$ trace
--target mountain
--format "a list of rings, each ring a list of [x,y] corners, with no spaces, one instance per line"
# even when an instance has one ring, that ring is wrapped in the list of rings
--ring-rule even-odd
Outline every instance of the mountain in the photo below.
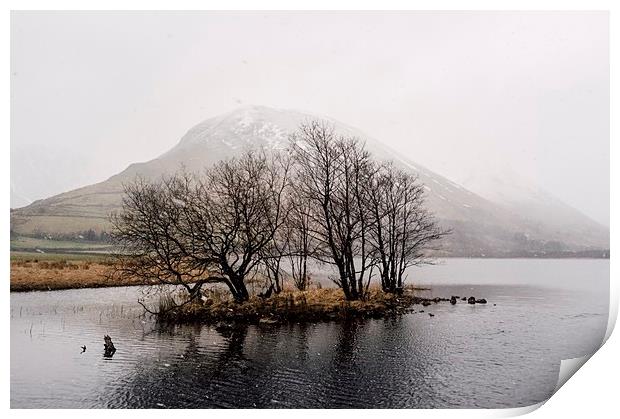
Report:
[[[284,149],[288,142],[288,134],[294,131],[300,123],[317,117],[305,112],[250,106],[208,119],[189,130],[173,148],[159,157],[148,162],[132,164],[127,169],[103,182],[84,187],[41,200],[11,212],[11,228],[13,233],[23,235],[44,234],[54,236],[75,236],[90,229],[101,231],[110,228],[107,219],[110,212],[120,207],[123,184],[132,181],[138,175],[148,178],[156,178],[184,167],[190,171],[199,171],[222,159],[232,157],[251,147],[264,147],[268,149]],[[367,147],[379,160],[392,160],[398,165],[417,174],[425,186],[428,206],[436,215],[441,224],[454,232],[445,240],[443,254],[467,256],[506,256],[551,254],[568,251],[587,251],[609,248],[609,231],[568,206],[547,196],[542,210],[534,204],[530,207],[516,206],[508,202],[496,203],[484,198],[406,158],[355,128],[325,117],[318,117],[332,122],[340,134],[357,136],[366,142]],[[571,217],[555,217],[557,213],[570,213]],[[541,202],[534,195],[531,202]]]
[[[569,239],[574,242],[579,242],[582,238],[597,235],[608,240],[608,228],[585,216],[579,211],[563,202],[547,191],[539,187],[510,168],[506,167],[491,174],[484,175],[479,172],[465,179],[463,185],[470,190],[506,209],[518,213],[530,224],[537,225],[541,228],[553,229],[561,233],[564,240]]]

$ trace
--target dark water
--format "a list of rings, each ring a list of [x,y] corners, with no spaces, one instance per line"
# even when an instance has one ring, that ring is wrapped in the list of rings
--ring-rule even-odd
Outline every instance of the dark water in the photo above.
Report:
[[[599,346],[606,330],[609,300],[609,260],[479,260],[451,259],[441,265],[411,271],[412,279],[434,285],[428,296],[472,295],[489,299],[489,304],[472,306],[460,302],[455,306],[444,303],[424,308],[425,313],[408,314],[395,319],[241,328],[222,334],[207,326],[183,326],[160,328],[144,317],[136,301],[140,293],[138,287],[11,294],[11,408],[59,407],[74,408],[103,407],[270,407],[411,407],[516,407],[530,405],[548,398],[555,387],[561,359],[579,357],[592,352]],[[118,350],[112,359],[103,359],[103,334],[111,334]],[[88,346],[82,355],[80,345]]]

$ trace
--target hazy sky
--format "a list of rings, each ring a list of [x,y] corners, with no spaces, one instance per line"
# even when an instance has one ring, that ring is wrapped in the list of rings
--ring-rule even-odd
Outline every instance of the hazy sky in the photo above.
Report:
[[[267,12],[133,13],[13,12],[11,30],[11,206],[21,200],[40,198],[105,179],[134,162],[150,160],[171,148],[190,127],[203,120],[245,104],[297,109],[326,115],[359,128],[429,168],[457,182],[465,183],[492,175],[508,173],[534,183],[605,225],[609,225],[609,66],[608,15],[604,13],[533,13],[347,12],[337,13]]]

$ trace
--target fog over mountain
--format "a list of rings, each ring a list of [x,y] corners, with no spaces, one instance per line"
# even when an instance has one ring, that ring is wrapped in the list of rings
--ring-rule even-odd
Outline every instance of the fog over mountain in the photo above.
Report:
[[[260,147],[270,150],[284,150],[288,143],[288,137],[302,122],[312,119],[324,119],[333,124],[340,135],[360,137],[377,160],[392,160],[398,165],[417,174],[425,187],[428,207],[433,211],[444,227],[453,229],[453,233],[445,242],[443,254],[475,256],[501,256],[528,253],[606,249],[609,245],[609,233],[607,229],[547,193],[536,190],[519,189],[519,194],[504,188],[511,199],[488,200],[409,159],[355,128],[332,119],[299,111],[283,110],[260,106],[246,106],[228,113],[208,119],[190,129],[174,147],[157,158],[143,163],[135,163],[103,182],[37,201],[26,207],[13,211],[11,215],[12,230],[19,234],[45,233],[54,236],[71,236],[90,229],[101,231],[110,228],[107,219],[110,212],[119,209],[122,193],[122,185],[140,176],[155,179],[183,168],[196,172],[222,159],[237,155],[247,149]]]
[[[11,14],[11,156],[12,207],[104,180],[135,162],[148,161],[165,153],[188,128],[205,119],[247,103],[318,112],[353,125],[418,163],[466,187],[471,175],[502,175],[496,168],[510,167],[529,184],[545,190],[604,225],[609,225],[609,29],[607,12],[353,12],[74,12],[16,11]],[[471,184],[474,193],[483,190]]]

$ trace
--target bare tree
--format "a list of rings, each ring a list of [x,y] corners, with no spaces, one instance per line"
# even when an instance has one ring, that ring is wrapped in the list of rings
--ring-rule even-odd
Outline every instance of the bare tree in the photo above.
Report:
[[[402,289],[406,269],[411,266],[432,263],[432,259],[428,257],[428,251],[434,249],[433,245],[450,231],[439,228],[432,215],[424,206],[424,187],[418,181],[416,176],[396,168],[391,164],[383,164],[374,171],[370,185],[368,202],[372,219],[369,237],[372,244],[373,254],[378,267],[383,290],[387,292],[395,292]]]
[[[262,152],[254,152],[250,151],[239,158],[220,162],[207,172],[205,180],[198,183],[195,194],[191,223],[192,227],[190,234],[202,245],[193,252],[196,258],[212,262],[214,274],[225,277],[226,284],[237,301],[246,301],[249,297],[245,281],[266,258],[265,249],[273,240],[284,219],[283,202],[288,182],[288,166]]]
[[[325,122],[314,121],[301,125],[297,133],[291,139],[291,152],[296,165],[297,173],[294,189],[307,206],[309,236],[318,243],[313,257],[336,266],[338,271],[338,277],[333,281],[342,288],[346,298],[351,300],[363,298],[367,289],[372,268],[367,239],[369,217],[366,216],[365,197],[365,185],[372,163],[369,154],[357,139],[337,137],[332,126]]]
[[[251,150],[240,157],[220,162],[199,177],[182,172],[157,182],[138,181],[126,186],[122,211],[112,217],[113,230],[112,237],[120,251],[117,257],[117,274],[141,278],[147,282],[183,286],[192,299],[199,295],[202,285],[210,283],[224,283],[238,302],[249,299],[247,280],[261,269],[271,283],[270,291],[281,292],[283,284],[282,260],[289,259],[294,283],[301,291],[308,286],[308,258],[335,265],[338,275],[333,278],[348,300],[365,299],[372,276],[378,271],[384,292],[396,292],[402,288],[407,267],[430,262],[428,251],[448,232],[441,229],[424,206],[423,187],[414,176],[387,164],[378,165],[358,139],[337,136],[330,124],[314,121],[303,125],[291,139],[290,157]]]
[[[266,246],[262,252],[263,266],[262,272],[266,277],[269,284],[269,288],[265,296],[269,296],[273,292],[278,294],[283,290],[285,273],[282,267],[282,260],[286,257],[287,253],[288,245],[286,241],[286,237],[282,237],[281,234],[282,229],[280,228],[270,243]]]
[[[149,279],[155,283],[183,285],[193,298],[204,283],[221,282],[227,285],[233,296],[239,303],[250,298],[245,281],[265,258],[265,250],[284,220],[282,206],[288,182],[288,166],[262,152],[251,151],[238,158],[220,162],[205,172],[204,177],[177,174],[169,179],[156,183],[137,182],[125,188],[126,195],[121,213],[113,217],[115,243],[120,245],[122,251],[118,259],[118,272]]]
[[[290,199],[288,216],[284,231],[289,250],[288,255],[292,278],[295,286],[298,290],[302,291],[306,290],[309,284],[308,258],[317,251],[311,236],[311,218],[309,213],[299,194],[292,190],[292,194]]]
[[[198,295],[200,288],[206,283],[222,281],[224,279],[209,275],[208,270],[210,266],[202,261],[194,258],[192,252],[199,244],[186,234],[188,222],[185,205],[191,195],[194,181],[190,175],[179,174],[156,182],[148,182],[143,179],[138,179],[133,183],[126,185],[121,211],[111,215],[112,230],[111,237],[117,249],[115,268],[115,274],[124,277],[138,277],[148,283],[184,286],[191,298]]]
[[[286,195],[286,201],[284,205],[284,221],[274,236],[273,240],[264,250],[264,273],[271,285],[273,292],[278,293],[282,291],[284,279],[288,277],[292,278],[294,286],[299,290],[303,291],[307,288],[309,280],[308,265],[308,259],[313,252],[309,228],[310,224],[309,216],[306,207],[298,193],[291,187]],[[285,270],[286,260],[291,271]]]
[[[272,176],[270,176],[270,188],[275,191],[279,191],[277,198],[280,211],[280,222],[269,243],[262,248],[261,252],[263,271],[270,284],[270,289],[277,294],[282,291],[285,274],[282,261],[289,255],[291,251],[288,233],[288,219],[291,208],[291,204],[289,200],[290,194],[290,179],[291,159],[287,156],[277,153],[273,153],[270,158],[270,163],[274,171]]]

